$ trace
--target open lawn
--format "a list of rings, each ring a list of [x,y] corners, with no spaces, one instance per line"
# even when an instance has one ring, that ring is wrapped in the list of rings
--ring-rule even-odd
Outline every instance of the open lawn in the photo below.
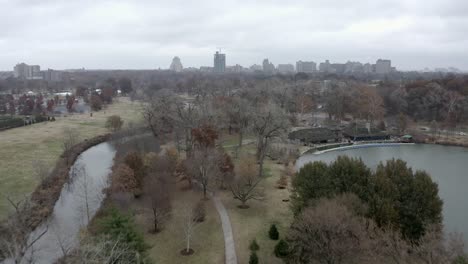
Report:
[[[149,251],[149,255],[155,263],[200,264],[215,264],[224,263],[224,246],[223,233],[219,216],[211,200],[204,201],[206,208],[206,216],[205,221],[196,226],[191,244],[191,248],[194,250],[194,254],[189,256],[180,255],[180,251],[185,248],[185,239],[181,222],[178,213],[183,206],[185,201],[199,201],[202,197],[202,193],[193,191],[179,191],[174,194],[172,217],[167,222],[162,231],[156,234],[149,233],[150,224],[142,224],[143,219],[139,219],[140,226],[148,228],[143,231],[145,235],[145,241],[152,247]]]
[[[44,162],[52,167],[62,151],[61,139],[65,128],[70,128],[76,130],[80,136],[80,140],[93,137],[107,132],[105,125],[107,117],[111,115],[118,115],[122,117],[125,123],[132,122],[137,122],[141,119],[139,109],[141,104],[137,102],[132,102],[127,98],[122,97],[115,99],[114,103],[110,105],[105,109],[98,112],[94,112],[92,117],[88,114],[75,114],[57,118],[55,122],[44,122],[28,126],[16,128],[0,132],[0,194],[5,195],[9,195],[14,198],[17,199],[33,191],[39,180],[34,177],[34,168],[33,164],[35,160]],[[9,207],[4,198],[0,196],[0,220],[8,213]]]
[[[222,192],[218,193],[221,197],[230,217],[232,225],[236,246],[236,250],[239,263],[248,263],[250,252],[249,245],[252,240],[256,239],[261,249],[257,253],[260,263],[277,264],[283,263],[280,259],[276,258],[273,253],[274,247],[278,241],[269,240],[268,233],[271,224],[276,224],[280,234],[280,238],[284,238],[285,232],[292,220],[292,213],[289,207],[289,203],[281,201],[284,199],[289,199],[289,193],[288,189],[277,189],[276,184],[285,166],[274,163],[276,162],[267,159],[265,162],[265,177],[261,185],[264,189],[265,196],[262,201],[248,201],[249,209],[238,209],[239,201],[233,199],[230,192]],[[254,153],[254,144],[243,147],[242,152]]]

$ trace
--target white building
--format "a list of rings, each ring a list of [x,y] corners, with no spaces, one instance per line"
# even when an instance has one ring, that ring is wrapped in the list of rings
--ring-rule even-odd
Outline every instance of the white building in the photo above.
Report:
[[[16,78],[29,79],[42,79],[42,76],[40,70],[40,66],[38,65],[28,65],[24,63],[18,63],[14,68],[14,75]]]
[[[182,72],[183,68],[183,66],[179,57],[177,56],[175,56],[172,61],[172,62],[170,66],[170,70],[177,72]]]

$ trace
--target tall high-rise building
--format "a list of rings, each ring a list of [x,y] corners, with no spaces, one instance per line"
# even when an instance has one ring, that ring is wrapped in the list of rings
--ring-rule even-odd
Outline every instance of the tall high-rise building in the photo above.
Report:
[[[273,63],[269,62],[269,60],[268,59],[264,59],[262,64],[263,66],[263,70],[265,73],[269,73],[270,74],[274,73],[275,69],[275,65],[274,67]]]
[[[14,68],[14,75],[16,78],[29,79],[41,79],[42,77],[41,73],[40,72],[40,66],[38,65],[28,65],[24,63],[18,63]]]
[[[183,68],[183,66],[179,57],[177,56],[175,56],[172,61],[170,66],[170,70],[177,72],[182,72]]]
[[[375,65],[375,73],[380,74],[387,74],[391,72],[392,70],[391,64],[391,60],[388,60],[378,59]]]
[[[310,73],[316,72],[316,63],[312,61],[306,62],[308,61],[301,61],[301,60],[296,62],[296,70],[297,72]]]
[[[226,55],[224,54],[222,54],[217,51],[214,55],[214,66],[213,71],[217,73],[221,73],[225,72],[226,68]]]

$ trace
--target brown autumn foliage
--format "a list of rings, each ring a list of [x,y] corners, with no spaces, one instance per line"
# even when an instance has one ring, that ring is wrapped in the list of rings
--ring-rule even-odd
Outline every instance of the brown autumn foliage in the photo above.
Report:
[[[218,138],[218,134],[216,130],[211,126],[206,124],[196,128],[192,129],[192,135],[196,146],[200,148],[208,148],[213,147],[215,146],[215,142]]]
[[[127,154],[124,159],[124,163],[130,168],[133,170],[135,176],[137,187],[141,189],[142,187],[143,182],[143,178],[145,174],[145,169],[144,162],[142,156],[138,152],[132,151],[128,153]]]
[[[136,191],[134,190],[138,187],[137,180],[134,172],[128,165],[124,164],[118,164],[112,175],[112,192],[115,193],[123,192],[123,193]]]

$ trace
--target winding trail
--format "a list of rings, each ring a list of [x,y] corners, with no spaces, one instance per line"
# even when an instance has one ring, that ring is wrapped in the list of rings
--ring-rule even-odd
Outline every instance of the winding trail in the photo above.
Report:
[[[224,236],[225,250],[225,264],[237,264],[237,257],[236,253],[234,239],[231,224],[229,216],[225,207],[222,203],[219,197],[215,195],[211,195],[213,201],[216,209],[220,217],[222,223],[222,227]]]

